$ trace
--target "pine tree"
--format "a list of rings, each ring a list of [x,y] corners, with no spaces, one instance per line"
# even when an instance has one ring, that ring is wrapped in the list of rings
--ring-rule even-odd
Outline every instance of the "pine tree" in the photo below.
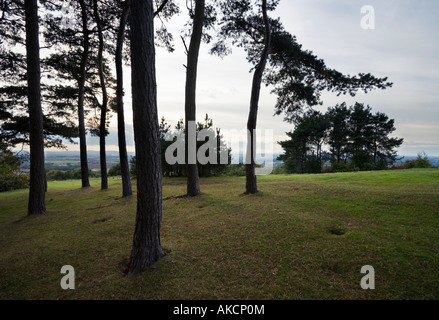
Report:
[[[349,124],[350,110],[347,108],[346,103],[341,103],[343,104],[328,109],[327,115],[330,122],[330,127],[329,138],[328,143],[331,149],[333,160],[336,164],[340,164],[343,159],[346,159],[347,153],[348,152],[347,148],[349,136]]]
[[[160,231],[162,215],[162,179],[158,116],[157,111],[157,99],[155,65],[154,28],[154,13],[152,0],[136,0],[131,5],[131,53],[133,112],[136,153],[137,187],[137,202],[136,225],[129,267],[129,274],[137,274],[162,257],[164,253],[160,241]]]
[[[283,161],[288,172],[305,173],[315,173],[320,172],[325,153],[321,151],[328,146],[332,154],[332,161],[333,170],[363,170],[384,169],[395,161],[397,157],[396,149],[402,144],[404,139],[389,137],[395,130],[393,119],[380,112],[373,114],[371,108],[359,102],[348,108],[344,103],[328,109],[326,115],[316,111],[309,111],[302,118],[297,118],[295,122],[296,126],[294,131],[287,134],[290,139],[279,143],[286,152],[278,158]]]
[[[132,196],[132,189],[129,166],[126,143],[125,127],[123,93],[123,47],[126,36],[126,25],[129,15],[130,5],[130,1],[125,1],[121,3],[122,9],[117,37],[117,40],[115,56],[116,72],[117,89],[116,93],[117,105],[118,135],[119,156],[122,179],[122,197]]]
[[[10,147],[29,144],[29,122],[27,94],[27,70],[26,57],[21,53],[25,48],[25,18],[24,1],[10,1],[4,0],[1,7],[0,30],[0,70],[0,80],[3,84],[0,88],[0,136],[2,143]],[[40,87],[43,116],[43,134],[45,147],[65,148],[62,138],[72,142],[72,138],[77,137],[77,128],[71,120],[71,109],[68,101],[61,101],[53,97],[54,92],[61,96],[65,95],[66,91],[59,90],[58,86],[48,83],[45,61],[40,61],[41,76]]]
[[[186,129],[185,134],[185,139],[187,182],[187,195],[192,197],[200,194],[199,178],[196,151],[196,141],[191,141],[190,136],[191,130],[195,129],[196,113],[196,89],[199,51],[203,33],[203,28],[205,13],[205,0],[195,0],[195,9],[193,13],[193,27],[190,44],[187,53],[186,79],[185,98],[185,125]]]
[[[38,5],[37,0],[25,0],[26,55],[27,69],[28,91],[29,121],[30,119],[30,177],[29,190],[28,215],[41,214],[46,212],[45,201],[45,180],[44,157],[43,117],[41,102],[40,73],[40,56],[38,16]]]
[[[390,87],[392,83],[387,82],[387,78],[376,78],[370,74],[360,73],[356,76],[344,75],[336,70],[328,68],[324,62],[298,44],[295,37],[285,30],[279,19],[267,18],[271,31],[271,40],[268,52],[266,71],[263,77],[263,82],[273,87],[272,91],[278,97],[274,112],[279,115],[285,113],[285,120],[292,123],[302,115],[305,106],[312,107],[321,103],[320,97],[322,90],[332,91],[338,94],[347,94],[354,95],[360,90],[367,92],[374,89],[384,89]],[[220,22],[221,28],[219,34],[219,39],[212,48],[212,53],[223,55],[230,53],[227,43],[231,38],[231,43],[243,48],[247,53],[247,60],[257,69],[260,64],[262,56],[266,49],[265,44],[267,23],[257,2],[249,0],[240,1],[236,0],[223,0],[218,2],[222,15]],[[246,191],[256,191],[256,179],[249,165],[247,174]],[[277,7],[279,0],[266,1],[266,11],[272,11]],[[250,113],[248,129],[253,129],[256,117]]]

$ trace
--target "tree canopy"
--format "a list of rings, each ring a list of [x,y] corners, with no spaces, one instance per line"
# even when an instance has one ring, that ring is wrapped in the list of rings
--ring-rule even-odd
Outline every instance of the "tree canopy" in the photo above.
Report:
[[[29,124],[27,95],[27,70],[26,57],[22,54],[25,44],[24,1],[12,1],[6,0],[2,2],[0,24],[0,67],[2,71],[0,75],[0,111],[0,137],[3,145],[13,147],[22,144],[29,145]],[[63,90],[48,81],[45,70],[45,63],[41,61],[43,74],[41,88],[43,114],[43,123],[45,147],[65,148],[62,138],[73,143],[73,138],[77,137],[77,128],[71,118],[71,106],[69,99],[63,99],[66,95],[70,95],[71,88]]]
[[[396,149],[402,144],[403,139],[390,136],[395,131],[394,120],[381,112],[373,113],[370,107],[360,103],[348,107],[344,103],[328,109],[325,114],[315,111],[310,111],[298,120],[294,131],[287,133],[290,139],[279,143],[286,152],[278,158],[284,162],[288,172],[305,173],[320,173],[323,169],[323,162],[330,161],[330,166],[334,171],[384,169],[389,165],[393,164],[397,159]]]
[[[266,85],[271,87],[273,92],[277,97],[275,108],[275,115],[285,114],[285,121],[292,122],[303,114],[305,107],[311,107],[322,104],[321,95],[322,91],[330,91],[340,95],[348,94],[354,97],[359,90],[366,92],[376,89],[386,89],[393,85],[386,77],[380,78],[368,73],[361,72],[354,76],[344,74],[327,66],[323,59],[319,58],[311,51],[303,49],[302,45],[298,43],[297,38],[285,29],[279,18],[275,19],[270,18],[269,22],[272,35],[267,68],[263,80]],[[257,65],[263,48],[265,32],[263,19],[261,12],[260,1],[251,1],[223,0],[218,2],[222,14],[218,39],[211,49],[211,53],[222,56],[231,53],[230,43],[243,48],[247,53],[247,59],[253,66]],[[280,0],[272,0],[267,3],[268,11],[273,11],[277,6]]]

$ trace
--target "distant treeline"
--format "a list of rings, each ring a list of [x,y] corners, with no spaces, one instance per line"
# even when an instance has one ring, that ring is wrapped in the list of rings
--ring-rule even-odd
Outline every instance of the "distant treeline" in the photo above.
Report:
[[[312,110],[296,121],[294,131],[287,133],[290,139],[279,143],[286,152],[277,159],[284,161],[284,168],[287,173],[311,173],[334,172],[386,169],[398,160],[396,149],[402,144],[403,140],[389,136],[395,131],[394,121],[382,112],[372,113],[371,107],[358,103],[349,107],[344,103],[328,109],[325,114]]]
[[[81,169],[73,169],[71,170],[66,171],[58,170],[47,170],[46,173],[46,177],[48,181],[70,180],[74,180],[81,179]],[[89,176],[92,177],[99,177],[99,174],[91,170],[89,170]]]

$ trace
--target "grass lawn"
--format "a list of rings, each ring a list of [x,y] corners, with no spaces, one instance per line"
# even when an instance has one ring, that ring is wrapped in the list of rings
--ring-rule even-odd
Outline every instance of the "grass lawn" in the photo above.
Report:
[[[201,179],[202,196],[190,199],[177,197],[185,193],[185,179],[165,179],[163,190],[162,246],[169,252],[166,256],[140,275],[127,277],[124,273],[130,253],[134,228],[136,205],[135,197],[121,198],[121,180],[116,178],[109,181],[109,191],[100,191],[100,180],[92,180],[92,187],[82,191],[79,181],[51,182],[46,197],[47,214],[34,217],[26,217],[28,190],[0,193],[0,299],[439,299],[439,168],[391,171],[347,173],[316,175],[279,175],[258,177],[259,195],[243,196],[245,181],[243,177]],[[63,290],[60,285],[62,265],[72,265],[75,269],[76,290]],[[365,264],[375,268],[375,290],[363,290],[359,284],[363,276],[360,271]]]

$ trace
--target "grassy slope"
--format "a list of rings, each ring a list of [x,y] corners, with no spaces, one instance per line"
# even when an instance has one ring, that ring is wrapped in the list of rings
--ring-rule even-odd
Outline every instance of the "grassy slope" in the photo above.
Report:
[[[439,169],[414,170],[405,171],[367,172],[342,174],[273,176],[259,177],[259,195],[243,196],[244,178],[219,178],[202,180],[203,195],[193,199],[175,198],[185,192],[185,181],[178,179],[165,180],[162,244],[170,253],[140,276],[128,277],[123,274],[130,252],[135,216],[135,197],[120,199],[120,180],[110,180],[110,190],[100,191],[98,180],[93,180],[91,189],[81,190],[79,181],[50,182],[47,197],[48,214],[36,217],[26,217],[27,191],[0,193],[0,299],[439,299]],[[66,264],[74,266],[76,273],[76,290],[62,290],[60,268]],[[361,290],[362,265],[374,265],[376,274],[376,290]]]

